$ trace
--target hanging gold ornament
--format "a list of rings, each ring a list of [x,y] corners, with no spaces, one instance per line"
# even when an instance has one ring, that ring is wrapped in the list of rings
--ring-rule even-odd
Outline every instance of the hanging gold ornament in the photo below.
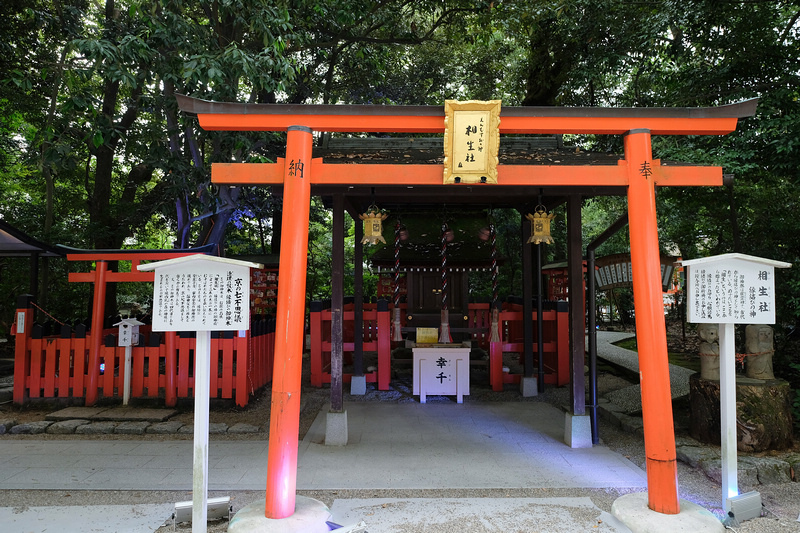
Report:
[[[389,217],[374,204],[369,207],[365,213],[359,215],[359,219],[363,220],[364,237],[361,241],[362,244],[370,244],[374,245],[380,242],[387,244],[382,235],[382,221]]]
[[[552,244],[554,241],[550,232],[550,225],[555,216],[555,213],[548,214],[544,206],[538,205],[535,210],[535,214],[527,214],[526,218],[531,221],[531,236],[526,243],[541,244],[539,243]]]

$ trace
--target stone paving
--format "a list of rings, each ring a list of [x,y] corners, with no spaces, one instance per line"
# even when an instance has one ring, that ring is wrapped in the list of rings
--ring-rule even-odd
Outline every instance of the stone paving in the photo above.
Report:
[[[108,435],[193,435],[193,425],[169,419],[178,413],[174,410],[119,407],[69,407],[47,415],[47,420],[21,423],[13,419],[0,419],[0,434],[19,435]],[[768,457],[740,455],[738,459],[741,483],[747,486],[797,481],[800,475],[800,453],[783,453]],[[598,414],[601,419],[627,432],[643,434],[640,391],[639,385],[634,385],[613,392],[599,399]],[[678,460],[703,471],[708,477],[719,482],[721,474],[720,448],[698,442],[688,437],[682,437],[676,442]],[[618,347],[611,343],[630,336],[630,333],[598,332],[598,357],[634,371],[638,371],[638,356],[635,352]],[[261,427],[240,423],[229,426],[224,423],[210,423],[209,433],[213,435],[257,434],[265,430]],[[688,377],[693,372],[670,365],[671,384],[674,398],[688,394]]]
[[[785,483],[800,480],[800,453],[780,453],[776,456],[766,457],[738,455],[739,482],[743,486],[753,487],[759,484]],[[641,386],[632,385],[608,394],[598,400],[598,416],[605,421],[627,432],[643,435],[643,422],[641,416]],[[676,455],[678,460],[702,471],[711,479],[721,484],[721,460],[719,446],[711,446],[688,437],[676,438]],[[598,332],[598,358],[635,372],[639,371],[638,356],[636,352],[612,344],[633,335],[622,332]],[[675,365],[670,365],[670,383],[673,400],[689,395],[689,377],[695,372]]]
[[[91,422],[89,420],[77,419],[58,422],[48,421],[39,421],[17,424],[14,419],[0,420],[0,435],[6,433],[14,435],[19,434],[35,435],[44,433],[61,435],[72,434],[92,435],[107,434],[132,435],[157,434],[193,434],[193,425],[176,422],[153,423],[141,421],[113,422],[109,421]],[[209,429],[210,434],[245,434],[258,433],[262,430],[257,426],[241,423],[232,426],[222,423],[211,423]]]

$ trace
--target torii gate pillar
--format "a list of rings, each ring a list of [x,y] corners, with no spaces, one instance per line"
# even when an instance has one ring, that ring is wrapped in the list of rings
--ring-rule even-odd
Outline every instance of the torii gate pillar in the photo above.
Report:
[[[287,131],[287,141],[282,220],[282,244],[280,250],[280,270],[276,317],[275,352],[271,407],[265,509],[265,517],[273,519],[287,518],[295,512],[303,341],[305,314],[308,229],[310,205],[311,162],[313,138],[311,129],[303,126],[290,126]]]
[[[624,138],[625,159],[628,167],[628,210],[636,328],[639,350],[639,361],[645,442],[646,463],[649,509],[665,514],[678,514],[677,469],[666,335],[660,276],[660,262],[655,199],[655,178],[653,170],[650,130],[636,129],[628,132]]]

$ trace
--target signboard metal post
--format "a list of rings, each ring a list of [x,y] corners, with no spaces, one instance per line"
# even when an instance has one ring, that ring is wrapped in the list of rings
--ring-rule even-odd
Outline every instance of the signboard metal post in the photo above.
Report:
[[[249,300],[250,268],[263,268],[259,264],[199,254],[137,266],[140,271],[155,270],[152,330],[157,331],[196,331],[194,386],[195,405],[194,418],[192,533],[203,533],[207,532],[208,502],[208,466],[210,379],[210,331],[249,330]]]

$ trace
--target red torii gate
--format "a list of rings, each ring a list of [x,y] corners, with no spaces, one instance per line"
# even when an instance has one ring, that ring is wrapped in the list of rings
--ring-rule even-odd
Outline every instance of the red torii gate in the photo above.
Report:
[[[723,135],[735,131],[738,119],[754,115],[757,103],[756,99],[714,108],[621,108],[504,107],[500,113],[500,134],[591,134],[624,135],[624,158],[615,166],[537,166],[534,174],[528,165],[498,165],[497,184],[453,184],[448,187],[497,187],[508,186],[551,187],[627,187],[631,255],[641,382],[649,509],[666,514],[678,514],[677,473],[665,325],[663,313],[655,199],[655,186],[721,186],[721,167],[663,166],[652,158],[651,135]],[[212,181],[219,184],[283,185],[283,227],[277,312],[276,341],[265,510],[266,518],[279,519],[293,515],[295,507],[307,240],[311,185],[376,185],[443,186],[443,165],[381,165],[378,173],[372,165],[331,165],[312,158],[313,131],[339,132],[444,133],[444,107],[424,106],[363,106],[247,104],[211,102],[178,95],[180,109],[198,115],[200,126],[207,130],[287,132],[286,158],[270,164],[212,164]],[[583,350],[572,350],[573,363],[583,365]]]
[[[161,260],[186,256],[201,253],[205,254],[213,251],[216,245],[209,245],[187,249],[163,250],[92,250],[80,249],[59,245],[58,247],[66,253],[68,261],[88,261],[95,262],[95,270],[88,272],[70,272],[67,279],[71,282],[89,282],[94,284],[91,331],[92,335],[92,343],[89,357],[88,378],[86,389],[85,405],[90,406],[96,403],[98,395],[99,359],[105,310],[106,284],[113,282],[154,282],[154,272],[139,272],[136,267],[143,261]],[[177,402],[174,385],[176,361],[175,356],[176,332],[168,332],[165,337],[167,348],[166,365],[169,370],[166,376],[166,392],[165,402],[167,406],[174,406]],[[115,261],[131,261],[131,269],[127,272],[108,271],[108,263]],[[20,387],[20,395],[24,388]]]

